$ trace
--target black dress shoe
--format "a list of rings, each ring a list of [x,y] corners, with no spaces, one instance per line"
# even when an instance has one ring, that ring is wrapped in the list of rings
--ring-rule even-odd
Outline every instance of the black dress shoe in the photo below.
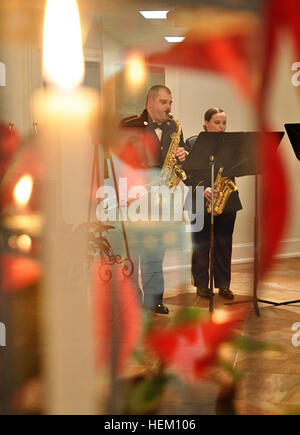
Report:
[[[153,306],[150,310],[156,313],[161,314],[167,314],[169,313],[169,309],[164,305],[161,303],[159,303]]]
[[[226,289],[219,289],[219,296],[223,297],[223,298],[231,300],[234,299],[234,295],[230,289],[228,288],[224,288]]]
[[[210,289],[206,288],[203,288],[197,287],[197,296],[203,297],[206,298],[210,298]],[[214,297],[214,294],[213,295]]]

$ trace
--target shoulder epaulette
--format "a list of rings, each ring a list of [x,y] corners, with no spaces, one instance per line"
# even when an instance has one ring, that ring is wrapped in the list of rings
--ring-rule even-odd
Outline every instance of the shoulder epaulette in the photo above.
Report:
[[[140,115],[133,115],[135,116],[131,116],[129,117],[124,119],[123,122],[126,123],[133,120],[138,119],[142,116]]]

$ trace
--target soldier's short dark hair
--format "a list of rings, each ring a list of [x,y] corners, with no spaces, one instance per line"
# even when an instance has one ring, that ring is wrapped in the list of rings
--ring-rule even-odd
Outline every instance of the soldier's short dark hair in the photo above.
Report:
[[[167,87],[163,85],[155,85],[151,87],[148,92],[147,95],[146,103],[147,103],[149,99],[153,99],[157,97],[160,90],[160,89],[164,89],[168,94],[171,94],[171,90]]]

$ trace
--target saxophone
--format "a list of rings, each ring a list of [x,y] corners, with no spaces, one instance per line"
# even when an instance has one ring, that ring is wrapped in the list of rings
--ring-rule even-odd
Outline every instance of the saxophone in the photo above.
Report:
[[[164,183],[170,188],[174,187],[178,185],[180,181],[186,180],[186,173],[178,166],[175,154],[179,146],[180,139],[181,133],[181,126],[177,120],[172,119],[176,125],[176,130],[171,136],[171,142],[166,156],[161,170],[161,177]]]
[[[214,215],[216,216],[221,214],[224,210],[226,204],[229,197],[232,192],[237,190],[237,187],[234,182],[227,177],[222,176],[223,171],[224,167],[220,168],[214,183],[214,188],[217,192],[216,197],[214,203]],[[211,213],[211,201],[207,200],[206,205],[208,213]]]

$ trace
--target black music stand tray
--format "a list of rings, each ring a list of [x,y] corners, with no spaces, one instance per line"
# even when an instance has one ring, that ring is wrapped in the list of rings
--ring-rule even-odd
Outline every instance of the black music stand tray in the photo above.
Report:
[[[293,149],[296,157],[300,162],[300,123],[290,123],[288,124],[284,124],[286,131]]]
[[[200,179],[206,180],[206,185],[213,185],[213,181],[207,184],[207,177],[209,173],[209,157],[214,156],[217,169],[216,174],[220,167],[224,167],[223,176],[234,177],[239,177],[251,175],[255,175],[255,205],[254,228],[254,266],[253,289],[253,297],[247,301],[231,302],[224,303],[227,305],[243,303],[252,301],[256,315],[259,316],[259,311],[258,302],[268,303],[274,305],[283,305],[289,303],[294,303],[294,301],[278,303],[257,298],[258,276],[258,178],[259,172],[257,162],[256,146],[257,142],[258,132],[239,132],[223,133],[201,132],[197,138],[190,153],[185,161],[184,168],[188,173],[190,182],[194,187],[199,183]],[[276,146],[279,146],[285,132],[277,132],[278,141]],[[210,296],[210,311],[212,304],[212,293]],[[212,280],[213,271],[210,269],[210,276]],[[211,240],[211,245],[213,249],[213,243]],[[214,235],[211,230],[211,237]]]

